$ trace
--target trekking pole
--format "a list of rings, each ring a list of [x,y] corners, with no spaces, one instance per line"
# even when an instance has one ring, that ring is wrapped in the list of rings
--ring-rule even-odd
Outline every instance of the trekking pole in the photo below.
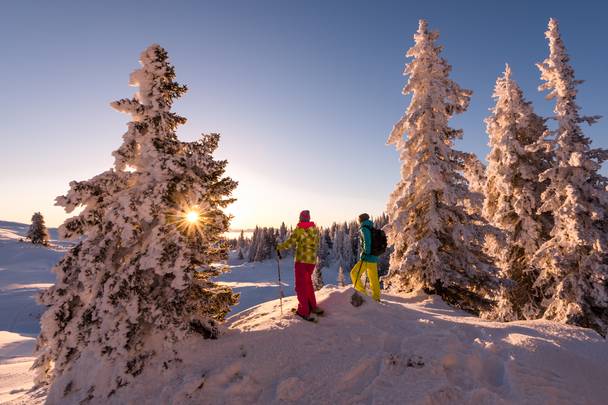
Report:
[[[277,249],[277,262],[278,278],[280,297],[280,306],[281,316],[283,316],[283,310],[282,299],[284,295],[283,293],[281,277],[280,264],[280,260],[281,256],[279,251]]]

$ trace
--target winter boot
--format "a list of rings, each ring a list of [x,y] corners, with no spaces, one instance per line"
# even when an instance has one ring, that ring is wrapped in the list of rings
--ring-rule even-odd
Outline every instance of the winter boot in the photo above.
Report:
[[[315,323],[319,322],[317,321],[319,320],[315,317],[311,316],[304,316],[300,314],[300,313],[296,311],[295,314],[304,320]]]
[[[318,307],[314,309],[311,312],[319,316],[323,316],[324,314],[324,310]]]

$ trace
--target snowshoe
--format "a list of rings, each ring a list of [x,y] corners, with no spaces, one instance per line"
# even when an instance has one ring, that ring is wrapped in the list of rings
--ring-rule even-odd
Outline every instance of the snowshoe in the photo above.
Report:
[[[353,307],[358,307],[362,305],[365,301],[365,300],[361,294],[359,292],[355,291],[351,296],[351,305],[355,306]]]
[[[312,313],[313,313],[319,316],[323,316],[325,313],[326,312],[322,309],[318,307],[314,309],[313,308]]]
[[[314,322],[312,323],[317,323],[318,321],[319,320],[315,317],[311,316],[305,317],[300,314],[297,312],[297,308],[291,308],[291,312],[301,318],[307,321]]]
[[[296,311],[295,313],[296,315],[304,320],[315,323],[319,322],[317,321],[319,320],[315,317],[311,316],[307,316],[307,317],[302,315]]]

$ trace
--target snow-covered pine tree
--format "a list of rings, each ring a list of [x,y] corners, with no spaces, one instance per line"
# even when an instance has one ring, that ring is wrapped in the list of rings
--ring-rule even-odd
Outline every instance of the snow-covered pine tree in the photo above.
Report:
[[[448,120],[455,114],[464,112],[468,107],[471,91],[463,89],[449,78],[451,67],[440,55],[442,47],[436,44],[438,33],[428,31],[426,20],[421,20],[414,38],[415,44],[406,54],[413,59],[406,67],[404,74],[410,77],[403,91],[404,95],[412,94],[411,102],[404,116],[395,126],[387,142],[396,146],[402,162],[400,181],[391,195],[388,204],[389,223],[385,229],[390,242],[396,248],[391,256],[390,274],[385,278],[391,288],[398,290],[422,290],[440,295],[446,302],[474,313],[491,308],[490,296],[498,285],[497,270],[483,251],[483,234],[463,206],[463,201],[471,197],[462,173],[466,155],[453,149],[454,140],[462,137],[462,131],[448,127]]]
[[[237,240],[236,246],[236,250],[242,251],[242,250],[246,248],[246,241],[244,236],[244,232],[242,229]]]
[[[51,383],[48,403],[77,403],[84,400],[102,403],[122,387],[134,381],[152,359],[174,364],[181,355],[172,349],[175,343],[188,337],[218,338],[218,323],[238,299],[230,289],[209,281],[222,270],[212,264],[227,258],[227,247],[222,235],[228,230],[229,218],[222,210],[233,201],[230,196],[237,183],[224,175],[227,162],[214,160],[213,153],[219,142],[219,134],[204,135],[200,141],[189,143],[180,142],[175,135],[176,127],[187,120],[171,111],[172,102],[186,91],[186,87],[174,82],[175,73],[165,50],[153,44],[140,55],[141,68],[131,73],[130,84],[140,88],[134,97],[112,103],[113,108],[133,116],[121,145],[114,153],[115,167],[85,181],[71,182],[69,193],[56,199],[57,204],[69,212],[80,206],[85,208],[80,214],[66,220],[59,230],[61,237],[79,239],[78,244],[54,267],[58,282],[40,295],[40,301],[48,307],[41,320],[41,330],[37,343],[35,368],[39,383]]]
[[[286,226],[284,222],[282,222],[280,227],[278,237],[281,242],[285,241],[287,239],[288,231]]]
[[[345,285],[345,281],[344,270],[342,265],[340,265],[338,271],[337,281],[337,285],[340,287],[344,287]]]
[[[532,263],[540,269],[540,273],[534,284],[542,293],[541,313],[543,318],[595,329],[605,337],[608,331],[608,186],[608,179],[599,173],[602,163],[608,159],[608,150],[591,148],[591,140],[582,132],[581,123],[594,124],[599,117],[583,117],[576,102],[577,86],[582,82],[576,79],[560,34],[557,21],[551,18],[545,34],[549,42],[550,56],[538,65],[544,82],[539,89],[549,91],[547,98],[555,100],[554,118],[557,122],[557,129],[544,141],[555,154],[556,163],[541,175],[540,181],[549,180],[548,188],[542,194],[540,212],[553,212],[554,222],[549,239],[541,246],[532,259]]]
[[[358,222],[354,221],[349,224],[348,232],[350,240],[353,259],[352,266],[358,260],[359,254],[359,227]]]
[[[318,256],[317,258],[317,262],[312,276],[313,286],[315,290],[316,291],[320,290],[324,285],[324,283],[321,264],[321,260]]]
[[[33,214],[31,220],[32,222],[27,232],[26,236],[33,244],[37,244],[48,245],[49,238],[49,234],[43,216],[39,211]]]
[[[537,210],[540,206],[540,197],[546,186],[546,182],[539,182],[539,175],[550,167],[552,161],[551,154],[542,150],[530,151],[530,146],[538,143],[542,138],[546,130],[545,120],[534,113],[532,104],[524,99],[523,92],[511,77],[511,68],[507,65],[503,76],[497,79],[493,96],[496,101],[491,116],[486,119],[490,150],[488,157],[486,196],[484,206],[484,217],[493,225],[505,232],[507,244],[506,252],[494,252],[494,256],[503,257],[504,263],[501,263],[505,276],[513,282],[506,292],[506,300],[499,303],[496,315],[501,320],[532,319],[538,317],[539,296],[534,292],[533,285],[537,275],[529,261],[542,243],[547,240],[551,221],[550,216],[537,214]]]
[[[334,261],[340,264],[345,265],[343,257],[343,243],[344,237],[342,228],[338,225],[336,225],[334,230],[332,256],[333,254]]]
[[[270,247],[268,245],[268,229],[269,228],[265,227],[260,229],[259,240],[258,240],[256,253],[255,256],[255,261],[260,262],[266,259],[269,252]]]
[[[266,259],[270,259],[275,258],[276,253],[277,241],[279,234],[279,230],[272,227],[269,230],[267,237],[267,244],[269,248],[269,250],[268,255]]]
[[[482,217],[483,206],[484,202],[486,182],[487,181],[485,173],[486,169],[485,165],[481,162],[475,154],[471,153],[465,153],[463,175],[468,182],[470,194],[470,198],[464,201],[465,207],[470,214]]]
[[[325,239],[323,230],[321,230],[320,233],[321,236],[319,241],[318,260],[318,267],[322,268],[326,268],[330,266],[331,262],[331,252],[328,244],[326,239]]]
[[[255,261],[261,237],[261,229],[257,226],[256,226],[252,235],[251,243],[250,243],[248,255],[248,261],[251,262]]]
[[[353,252],[352,247],[352,241],[351,236],[345,224],[342,233],[342,237],[343,237],[341,246],[342,248],[341,254],[341,258],[345,266],[350,269],[356,263],[357,259]]]
[[[323,230],[322,237],[324,238],[330,252],[333,248],[333,243],[331,237],[331,233],[329,228],[324,228]]]

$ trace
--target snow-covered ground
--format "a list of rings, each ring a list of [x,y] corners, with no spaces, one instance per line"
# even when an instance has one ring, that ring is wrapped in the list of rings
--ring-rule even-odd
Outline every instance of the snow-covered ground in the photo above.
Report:
[[[250,262],[235,259],[233,254],[229,260],[230,270],[216,279],[223,284],[230,286],[236,293],[240,293],[240,302],[231,309],[231,314],[235,314],[246,309],[264,302],[278,298],[280,294],[277,263],[276,259],[262,262]],[[280,261],[281,281],[284,296],[295,296],[294,285],[294,257],[285,257]],[[334,266],[323,270],[323,277],[325,284],[337,284],[337,268]],[[350,281],[350,276],[345,273],[345,281]]]
[[[309,404],[605,404],[608,393],[605,378],[608,372],[608,353],[605,340],[593,331],[546,322],[519,322],[504,324],[484,321],[448,307],[438,298],[424,295],[400,296],[385,295],[383,305],[368,301],[356,309],[349,303],[352,289],[329,286],[318,292],[318,299],[328,313],[316,324],[303,321],[286,310],[281,317],[278,299],[241,312],[228,320],[226,333],[218,340],[189,339],[174,348],[184,356],[180,365],[163,371],[162,359],[150,363],[138,382],[94,403],[263,404],[295,403]],[[88,375],[75,372],[57,381],[50,403],[76,403],[87,395]],[[111,374],[95,369],[95,362],[84,354],[75,365],[111,381]],[[284,299],[285,309],[296,307],[295,296]],[[63,398],[62,394],[69,381],[73,381],[71,397]]]
[[[32,386],[32,374],[28,371],[33,360],[31,356],[35,341],[35,336],[40,332],[39,319],[43,308],[36,303],[35,298],[39,291],[55,283],[55,276],[50,271],[52,267],[63,255],[69,244],[57,240],[56,229],[50,229],[51,247],[36,246],[22,241],[28,229],[27,225],[0,220],[0,403],[19,397]]]
[[[241,301],[227,321],[225,334],[218,340],[189,339],[175,348],[184,355],[182,364],[165,371],[161,364],[150,364],[141,376],[140,383],[127,386],[109,398],[100,398],[92,403],[266,404],[283,403],[389,404],[396,403],[434,404],[604,404],[608,395],[608,344],[593,331],[541,321],[502,323],[484,321],[448,307],[439,298],[422,295],[398,296],[383,294],[383,305],[368,301],[357,309],[350,305],[351,288],[327,286],[318,292],[318,300],[328,313],[316,325],[294,317],[290,310],[296,306],[293,288],[292,257],[281,260],[284,314],[280,313],[276,260],[252,264],[230,259],[231,270],[219,279],[241,293]],[[29,370],[40,308],[32,301],[36,290],[54,281],[50,269],[62,254],[62,248],[46,249],[18,241],[26,229],[0,221],[0,403],[33,404],[45,402],[44,392],[28,393],[33,381]],[[95,363],[83,357],[82,364],[91,373],[76,373],[71,397],[61,398],[51,395],[49,403],[78,403],[86,393],[84,377],[95,374]],[[324,271],[325,283],[336,283],[336,269]],[[68,379],[59,379],[55,393],[61,393]],[[101,373],[101,378],[111,378],[111,373]]]

